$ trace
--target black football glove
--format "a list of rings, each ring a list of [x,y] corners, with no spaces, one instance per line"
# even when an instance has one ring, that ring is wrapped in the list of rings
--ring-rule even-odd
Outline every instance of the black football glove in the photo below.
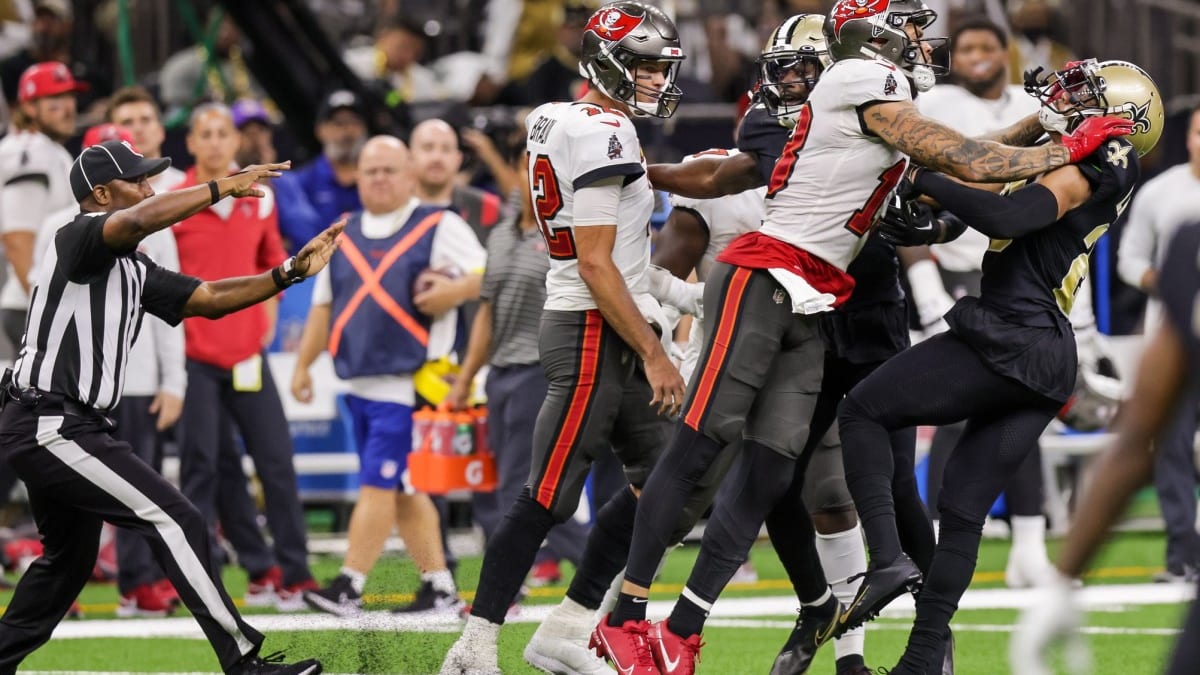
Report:
[[[930,207],[918,201],[908,201],[896,194],[891,200],[878,225],[880,237],[896,246],[921,246],[937,243],[941,234],[941,229],[938,225]]]

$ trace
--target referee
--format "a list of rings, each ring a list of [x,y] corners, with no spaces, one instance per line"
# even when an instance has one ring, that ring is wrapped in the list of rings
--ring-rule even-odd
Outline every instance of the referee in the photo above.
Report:
[[[276,269],[259,275],[206,282],[163,269],[136,248],[142,239],[226,197],[262,196],[254,182],[279,175],[289,164],[254,166],[203,185],[155,196],[146,179],[169,167],[169,159],[146,159],[122,141],[109,141],[86,149],[71,166],[70,185],[82,212],[60,229],[41,263],[32,289],[26,333],[12,374],[0,381],[0,452],[28,488],[30,503],[45,549],[21,579],[0,622],[0,675],[14,674],[22,658],[47,641],[86,582],[95,561],[102,520],[145,535],[156,558],[209,639],[226,673],[310,675],[322,671],[316,660],[284,665],[280,656],[258,656],[264,636],[244,622],[228,596],[211,561],[207,527],[199,512],[169,483],[135,455],[128,444],[112,439],[113,422],[106,416],[120,398],[130,351],[146,311],[175,326],[186,316],[216,318],[267,299],[289,285],[319,272],[334,251],[343,223],[334,224]]]

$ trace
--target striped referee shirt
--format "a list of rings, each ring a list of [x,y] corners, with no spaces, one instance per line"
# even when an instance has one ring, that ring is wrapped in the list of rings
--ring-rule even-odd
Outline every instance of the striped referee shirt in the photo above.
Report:
[[[537,228],[526,231],[521,230],[518,223],[520,208],[492,228],[487,245],[487,264],[480,295],[481,299],[492,304],[493,332],[489,362],[494,367],[505,367],[539,363],[539,326],[546,298],[546,278],[550,265],[545,242]]]
[[[102,411],[110,410],[120,399],[131,349],[146,311],[175,327],[183,320],[184,305],[202,281],[161,268],[141,251],[113,251],[103,240],[103,226],[111,213],[81,213],[59,230],[38,267],[38,273],[33,285],[25,334],[14,369],[15,386],[61,395]]]

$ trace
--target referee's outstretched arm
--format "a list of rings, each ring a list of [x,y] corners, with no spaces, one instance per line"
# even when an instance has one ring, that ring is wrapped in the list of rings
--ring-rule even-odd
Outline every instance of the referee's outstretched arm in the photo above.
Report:
[[[199,316],[215,319],[260,302],[276,294],[291,284],[312,276],[325,267],[339,243],[339,237],[348,219],[344,216],[311,240],[292,258],[279,267],[258,275],[231,278],[201,283],[190,296],[184,308],[184,316]]]
[[[131,253],[144,238],[208,207],[226,197],[261,197],[265,194],[255,185],[261,180],[279,176],[291,166],[290,162],[250,166],[234,174],[211,181],[206,184],[155,195],[149,186],[146,173],[128,178],[110,176],[119,165],[113,158],[113,166],[103,166],[110,179],[102,183],[86,183],[86,196],[79,201],[84,212],[109,212],[101,233],[104,245],[117,256]],[[312,239],[296,256],[272,270],[258,275],[202,282],[193,292],[184,307],[184,316],[201,316],[214,319],[265,300],[292,284],[316,274],[326,265],[338,245],[338,236],[346,224],[343,218]],[[92,271],[85,261],[66,265],[71,282],[83,283]],[[156,170],[144,159],[138,163],[152,172]],[[86,166],[77,174],[87,180]]]
[[[144,176],[131,180],[117,179],[92,187],[91,192],[80,204],[85,211],[112,211],[103,228],[104,243],[116,254],[125,254],[135,249],[142,239],[157,231],[164,229],[210,206],[226,196],[243,197],[261,197],[265,195],[255,184],[264,179],[281,176],[281,172],[290,168],[289,162],[264,165],[252,165],[237,173],[190,188],[154,195],[147,198],[144,191],[150,187]]]

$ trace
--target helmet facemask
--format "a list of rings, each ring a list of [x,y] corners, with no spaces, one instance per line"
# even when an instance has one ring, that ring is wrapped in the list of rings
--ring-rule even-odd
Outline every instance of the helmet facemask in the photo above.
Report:
[[[794,121],[819,80],[825,66],[822,56],[823,52],[790,50],[762,55],[758,60],[759,72],[758,93],[768,113],[777,118]]]
[[[949,64],[936,64],[931,60],[926,60],[923,45],[928,44],[933,51],[948,44],[948,38],[929,38],[921,37],[915,41],[904,28],[908,24],[913,24],[921,34],[937,20],[937,13],[929,8],[908,13],[895,12],[888,15],[887,20],[894,28],[904,36],[904,44],[898,65],[904,70],[918,92],[927,92],[933,88],[939,76],[947,75],[949,71]]]
[[[1039,118],[1044,129],[1064,135],[1071,134],[1086,117],[1110,114],[1109,107],[1105,97],[1106,82],[1097,74],[1098,62],[1094,59],[1069,63],[1062,69],[1041,77],[1042,67],[1025,73],[1024,89],[1041,103]]]

